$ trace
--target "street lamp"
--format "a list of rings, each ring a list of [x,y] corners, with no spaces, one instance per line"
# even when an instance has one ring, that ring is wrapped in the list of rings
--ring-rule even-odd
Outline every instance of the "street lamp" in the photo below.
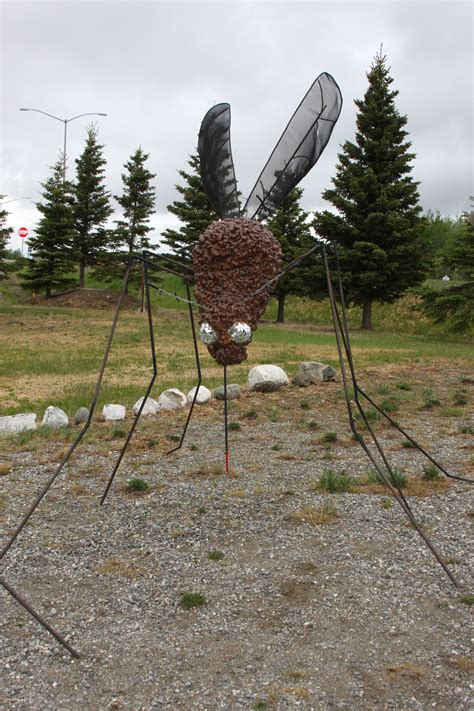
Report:
[[[92,115],[97,116],[107,116],[107,113],[98,113],[94,112],[84,113],[73,117],[69,119],[62,119],[56,116],[50,114],[41,110],[36,109],[32,108],[20,108],[19,111],[31,111],[38,112],[61,122],[64,123],[64,138],[63,161],[63,183],[65,182],[66,176],[66,150],[67,128],[67,124],[74,120],[84,116]]]

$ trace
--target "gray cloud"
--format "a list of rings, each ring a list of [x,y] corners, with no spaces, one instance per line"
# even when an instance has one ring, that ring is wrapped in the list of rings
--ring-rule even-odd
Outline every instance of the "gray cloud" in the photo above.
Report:
[[[177,170],[183,167],[196,146],[198,126],[206,110],[217,101],[229,101],[232,106],[232,144],[240,190],[246,196],[296,105],[320,71],[329,71],[340,84],[345,101],[340,120],[320,161],[303,183],[306,209],[324,208],[321,192],[330,184],[340,144],[354,136],[355,116],[354,98],[362,98],[367,85],[365,74],[382,41],[391,66],[400,111],[408,115],[408,129],[417,157],[414,167],[424,209],[438,209],[453,216],[467,207],[472,188],[472,8],[469,2],[224,2],[54,2],[15,2],[2,3],[2,102],[1,125],[3,151],[0,190],[11,198],[27,195],[39,200],[39,186],[62,146],[63,124],[35,113],[19,113],[19,106],[34,107],[65,118],[87,111],[108,112],[108,117],[97,119],[107,161],[107,184],[113,195],[121,191],[120,173],[124,162],[139,144],[150,154],[150,167],[157,175],[157,214],[153,225],[160,231],[171,219],[165,208],[176,196]],[[69,171],[82,150],[87,119],[79,119],[68,126]],[[33,227],[37,214],[32,204],[19,200],[9,205],[12,225]]]

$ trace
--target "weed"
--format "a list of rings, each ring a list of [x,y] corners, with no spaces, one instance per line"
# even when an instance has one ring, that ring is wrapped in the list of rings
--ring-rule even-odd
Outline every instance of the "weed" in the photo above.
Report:
[[[258,418],[258,414],[256,410],[251,410],[241,414],[242,418],[249,419],[256,419]]]
[[[398,488],[405,488],[408,482],[407,478],[401,471],[397,469],[393,469],[391,475],[387,470],[386,477],[388,481]],[[368,483],[385,484],[384,478],[382,476],[377,470],[369,470],[367,476]]]
[[[413,441],[407,439],[402,442],[402,447],[405,449],[411,449],[416,448],[416,446]]]
[[[340,473],[330,469],[326,469],[317,482],[317,488],[332,493],[337,493],[346,492],[352,490],[356,484],[356,480],[352,477],[346,474],[344,471]]]
[[[442,475],[439,470],[435,465],[425,465],[423,468],[423,478],[430,481],[437,481],[442,479]]]
[[[396,384],[396,386],[399,390],[406,391],[411,391],[412,389],[412,385],[406,382],[400,382]]]
[[[370,422],[374,422],[378,421],[381,417],[381,415],[377,410],[373,409],[370,409],[365,411],[365,418]],[[358,410],[354,413],[354,417],[356,420],[363,421],[364,419]]]
[[[193,451],[198,451],[199,448],[198,447],[196,444],[192,444],[190,447],[190,450]]]
[[[274,407],[271,409],[270,416],[270,421],[273,422],[278,422],[280,419],[280,411],[278,407]]]
[[[197,511],[199,514],[203,514],[207,513],[207,509],[203,506],[199,506],[197,510]]]
[[[375,389],[378,394],[385,395],[389,393],[390,389],[386,385],[380,384]]]
[[[456,393],[455,394],[453,398],[453,404],[457,406],[464,406],[468,404],[468,399],[464,391],[460,391]]]
[[[336,507],[332,501],[328,500],[318,507],[314,506],[306,506],[290,515],[290,520],[296,523],[307,523],[313,526],[327,524],[333,522],[338,515]]]
[[[112,430],[111,434],[112,438],[117,439],[126,437],[127,433],[126,430],[121,427],[120,427],[115,426]]]
[[[219,465],[202,465],[196,469],[192,470],[187,475],[193,477],[200,476],[217,476],[224,475],[225,471],[223,467]]]
[[[472,376],[465,374],[461,374],[460,377],[460,382],[464,384],[474,384],[474,376]]]
[[[144,493],[150,490],[149,484],[142,479],[138,478],[133,478],[127,482],[127,486],[129,491],[136,493]]]
[[[474,427],[467,425],[460,427],[460,433],[465,434],[474,435]]]
[[[380,406],[383,411],[388,413],[395,412],[399,409],[399,401],[398,399],[393,397],[382,401],[382,402]]]
[[[437,398],[432,388],[427,388],[423,393],[424,404],[423,407],[425,409],[431,409],[441,404],[440,400]]]
[[[324,434],[323,435],[321,441],[327,443],[332,443],[337,441],[338,437],[337,433],[332,431],[329,431]]]
[[[217,561],[222,560],[225,556],[223,552],[219,550],[210,550],[208,554],[208,559]]]
[[[310,404],[305,400],[304,400],[300,402],[300,408],[304,410],[309,410],[310,408]]]
[[[266,701],[262,700],[258,700],[253,704],[253,709],[260,711],[264,711],[268,709],[268,705]]]
[[[317,429],[318,429],[319,426],[317,422],[318,421],[312,420],[310,421],[309,421],[307,425],[308,429],[312,430],[313,431]]]
[[[174,442],[178,442],[181,440],[181,436],[176,434],[170,434],[166,436],[168,440]]]
[[[385,509],[389,509],[393,507],[393,500],[387,498],[382,500],[382,507]]]
[[[469,606],[474,604],[474,594],[465,594],[460,597],[459,600],[462,603]]]
[[[231,430],[236,431],[241,430],[241,426],[239,422],[231,422],[228,424],[228,428],[230,432]]]
[[[280,451],[281,449],[281,448],[277,443],[270,448],[274,451]]]
[[[198,593],[184,593],[180,599],[180,606],[186,609],[190,609],[196,607],[204,605],[206,601],[204,596]]]
[[[453,407],[447,407],[440,409],[440,411],[439,412],[441,416],[448,417],[460,417],[464,414],[463,411],[457,408]]]
[[[154,439],[151,439],[147,440],[146,444],[148,448],[152,448],[159,444],[158,440]]]

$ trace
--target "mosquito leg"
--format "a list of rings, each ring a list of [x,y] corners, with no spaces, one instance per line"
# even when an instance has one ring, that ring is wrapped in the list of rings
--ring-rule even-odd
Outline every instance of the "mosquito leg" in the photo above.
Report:
[[[119,314],[125,295],[130,274],[131,264],[129,263],[124,279],[108,339],[93,397],[88,418],[83,428],[77,436],[58,466],[36,497],[29,509],[18,526],[0,552],[0,559],[3,558],[15,541],[44,497],[47,493],[66,464],[74,451],[86,433],[90,426],[97,401],[104,373],[111,347]]]
[[[146,298],[149,333],[153,372],[144,397],[132,424],[113,470],[100,501],[100,505],[103,505],[119,467],[142,412],[155,381],[157,374],[156,354],[153,327],[152,308],[150,294],[150,287],[148,279],[148,265],[144,259],[143,263],[145,283],[145,292]]]
[[[229,457],[228,434],[228,415],[227,392],[227,366],[225,365],[223,366],[224,376],[224,424],[225,446],[225,469],[227,476],[229,473]]]
[[[181,437],[179,444],[167,452],[166,453],[167,455],[176,451],[182,447],[188,427],[194,408],[202,380],[202,375],[201,371],[199,354],[194,317],[192,309],[192,305],[190,289],[188,282],[185,282],[187,296],[189,313],[191,325],[195,358],[198,377],[198,382]]]
[[[413,526],[455,586],[459,588],[459,583],[448,568],[426,534],[417,522],[402,490],[395,478],[394,473],[385,455],[384,451],[373,430],[368,420],[358,397],[358,387],[350,347],[349,334],[343,300],[341,304],[343,309],[343,321],[346,326],[343,327],[335,298],[325,249],[323,247],[323,257],[326,274],[335,334],[347,408],[349,415],[350,425],[356,439],[406,514]],[[362,436],[358,431],[355,423],[347,380],[347,376],[343,352],[343,344],[350,369],[354,391],[354,398],[359,412],[365,424],[376,447],[385,467],[385,471],[376,461],[369,449]]]
[[[73,657],[80,658],[79,653],[37,612],[29,605],[29,603],[0,575],[0,585],[21,605],[62,645],[66,648]]]

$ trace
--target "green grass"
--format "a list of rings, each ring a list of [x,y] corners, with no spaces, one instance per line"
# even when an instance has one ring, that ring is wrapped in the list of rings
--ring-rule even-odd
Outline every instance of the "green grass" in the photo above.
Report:
[[[355,487],[356,483],[355,478],[348,475],[344,471],[339,473],[333,470],[327,469],[323,473],[312,488],[322,490],[331,493],[339,493],[351,491]]]
[[[142,479],[138,478],[133,478],[127,482],[127,486],[128,490],[137,493],[144,493],[149,492],[150,488],[147,482]]]
[[[180,599],[180,606],[186,609],[190,609],[204,605],[206,601],[204,596],[198,593],[184,593]]]

